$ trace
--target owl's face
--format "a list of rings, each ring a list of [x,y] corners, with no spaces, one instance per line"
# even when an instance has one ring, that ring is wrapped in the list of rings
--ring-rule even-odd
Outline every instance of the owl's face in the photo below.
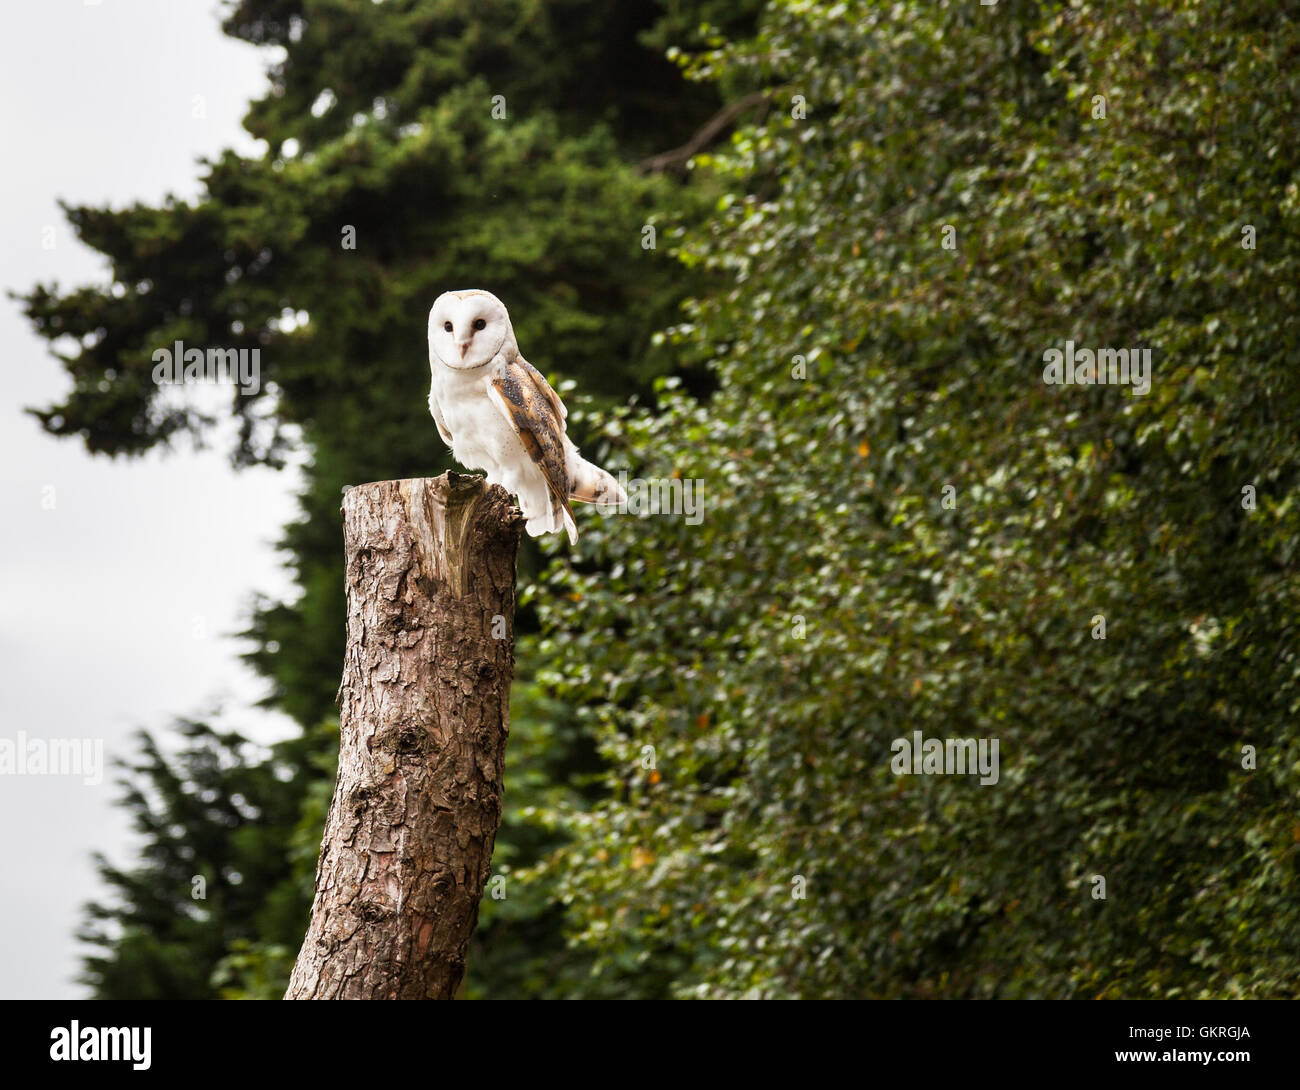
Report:
[[[496,356],[513,332],[505,305],[489,292],[478,290],[446,292],[437,298],[430,312],[428,331],[431,356],[448,368],[456,370],[470,370],[486,364]]]

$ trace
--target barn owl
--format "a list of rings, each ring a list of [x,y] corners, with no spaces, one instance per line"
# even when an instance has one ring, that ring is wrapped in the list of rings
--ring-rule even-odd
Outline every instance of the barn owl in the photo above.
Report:
[[[565,530],[572,545],[577,541],[577,530],[569,500],[608,504],[627,500],[618,482],[606,471],[584,460],[566,434],[567,409],[557,394],[520,353],[506,307],[495,295],[481,289],[446,292],[435,301],[429,315],[428,334],[432,380],[428,404],[441,436],[463,467],[486,470],[487,479],[517,497],[530,536]]]

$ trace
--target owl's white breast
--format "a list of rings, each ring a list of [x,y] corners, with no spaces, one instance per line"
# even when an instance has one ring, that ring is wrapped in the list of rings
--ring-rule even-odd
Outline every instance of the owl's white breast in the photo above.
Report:
[[[490,481],[501,484],[512,492],[517,491],[519,474],[536,469],[508,420],[490,399],[486,390],[496,369],[495,363],[468,374],[441,367],[434,370],[430,399],[436,401],[452,440],[452,454],[465,468],[486,470]]]

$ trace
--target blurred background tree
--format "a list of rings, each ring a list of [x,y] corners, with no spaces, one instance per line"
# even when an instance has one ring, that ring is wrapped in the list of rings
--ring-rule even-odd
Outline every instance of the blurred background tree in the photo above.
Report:
[[[33,291],[27,309],[42,332],[90,339],[68,366],[77,389],[41,419],[99,451],[132,452],[204,426],[149,384],[151,349],[174,340],[264,348],[266,396],[236,401],[243,461],[274,461],[299,442],[312,451],[301,521],[285,531],[302,598],[258,606],[254,660],[305,733],[288,749],[253,760],[238,740],[201,734],[171,762],[149,750],[129,781],[170,789],[144,832],[164,850],[129,876],[105,870],[117,899],[92,911],[100,949],[86,967],[97,994],[277,995],[300,935],[332,772],[330,720],[342,635],[337,500],[344,484],[445,469],[425,411],[424,314],[437,291],[472,279],[509,300],[523,343],[547,346],[537,366],[596,395],[571,421],[602,462],[642,478],[701,481],[705,520],[590,516],[574,553],[548,541],[526,560],[504,826],[494,866],[509,875],[507,900],[485,903],[466,994],[493,996],[1291,996],[1297,989],[1297,729],[1297,287],[1296,12],[1260,1],[1115,5],[771,0],[761,10],[722,4],[409,3],[362,8],[337,2],[247,3],[229,13],[227,31],[287,50],[247,125],[270,145],[265,159],[212,163],[199,204],[68,213],[86,241],[111,257],[123,293]],[[1000,783],[892,774],[890,744],[913,733],[999,740]],[[1044,385],[1043,352],[1076,345],[1152,349],[1152,390]],[[718,109],[761,90],[772,103],[683,173],[639,171],[644,158],[684,144]],[[242,886],[198,921],[145,886],[178,882],[187,845],[215,875],[239,871]],[[645,223],[674,247],[640,249]],[[357,227],[357,251],[340,249],[342,226]]]

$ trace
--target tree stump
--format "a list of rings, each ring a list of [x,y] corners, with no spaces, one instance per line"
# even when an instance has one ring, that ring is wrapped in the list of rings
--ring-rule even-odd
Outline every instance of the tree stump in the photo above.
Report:
[[[503,769],[513,662],[513,622],[517,550],[523,521],[502,489],[473,476],[446,474],[435,479],[385,481],[350,488],[343,499],[346,562],[347,642],[340,698],[340,755],[336,786],[325,827],[309,925],[285,999],[451,999],[464,976],[467,944],[474,928],[502,812]]]

